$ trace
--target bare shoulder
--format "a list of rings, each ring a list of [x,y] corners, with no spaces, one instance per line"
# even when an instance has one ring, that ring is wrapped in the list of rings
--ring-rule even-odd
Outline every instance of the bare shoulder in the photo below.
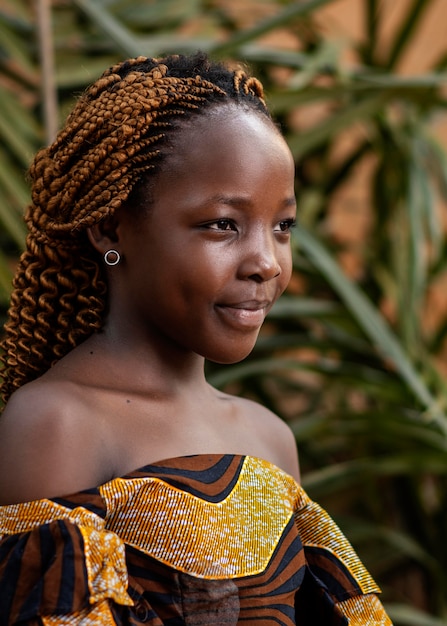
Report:
[[[79,389],[73,384],[49,380],[43,378],[24,385],[11,396],[0,418],[0,504],[31,500],[65,494],[78,490],[80,486],[90,487],[95,484],[87,482],[96,476],[96,462],[90,452],[92,436],[87,421],[83,419],[82,402]]]
[[[265,407],[253,401],[243,398],[236,398],[238,408],[243,414],[247,424],[252,434],[253,442],[253,446],[258,446],[260,451],[264,450],[264,455],[258,454],[260,456],[273,463],[291,475],[299,482],[300,476],[298,456],[296,443],[294,435],[289,426],[281,418]]]

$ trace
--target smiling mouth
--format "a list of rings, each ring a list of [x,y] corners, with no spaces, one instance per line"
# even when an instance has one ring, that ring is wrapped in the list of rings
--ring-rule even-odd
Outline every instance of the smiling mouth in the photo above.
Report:
[[[216,305],[216,309],[223,315],[226,321],[237,328],[252,329],[256,329],[261,326],[269,309],[270,303],[269,301],[247,301],[245,302]]]

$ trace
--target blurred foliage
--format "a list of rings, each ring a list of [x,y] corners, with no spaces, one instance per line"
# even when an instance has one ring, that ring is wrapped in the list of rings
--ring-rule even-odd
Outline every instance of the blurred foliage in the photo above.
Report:
[[[384,47],[381,34],[386,11],[380,0],[360,0],[364,16],[364,36],[361,42],[332,40],[319,25],[319,9],[338,0],[53,0],[52,19],[60,120],[73,105],[73,97],[109,65],[124,57],[205,50],[215,57],[246,61],[265,84],[271,108],[281,124],[296,160],[299,222],[294,238],[294,276],[289,290],[270,315],[254,353],[243,363],[230,367],[208,366],[209,380],[222,388],[258,399],[289,422],[299,443],[304,487],[333,513],[384,590],[383,598],[395,624],[429,626],[447,624],[447,550],[443,532],[447,525],[447,394],[444,380],[447,324],[445,306],[433,307],[441,299],[446,276],[447,250],[444,213],[447,194],[447,156],[432,130],[432,120],[446,112],[447,49],[422,76],[401,76],[397,70],[403,54],[412,44],[424,17],[433,7],[432,0],[408,0],[388,45]],[[4,318],[13,267],[25,239],[21,215],[29,194],[25,176],[27,165],[44,138],[39,39],[36,33],[36,16],[27,0],[0,0],[0,306]],[[366,225],[354,238],[360,215]],[[343,219],[338,229],[333,226],[340,213]]]

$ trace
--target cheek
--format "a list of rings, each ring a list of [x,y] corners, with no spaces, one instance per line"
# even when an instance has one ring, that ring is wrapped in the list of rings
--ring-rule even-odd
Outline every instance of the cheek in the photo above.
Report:
[[[291,278],[292,273],[293,269],[293,265],[292,252],[290,246],[284,254],[281,260],[281,294],[285,290]]]
[[[212,291],[221,289],[234,276],[236,268],[238,264],[238,255],[236,251],[222,248],[214,244],[209,246],[205,245],[195,250],[188,248],[185,256],[181,259],[180,264],[185,283],[189,283],[193,289],[204,290],[208,289]]]
[[[228,259],[223,255],[217,254],[215,250],[208,253],[203,249],[199,252],[186,247],[179,255],[177,250],[172,252],[171,258],[166,258],[162,268],[156,280],[158,288],[162,294],[167,285],[171,300],[176,302],[179,306],[190,305],[195,301],[196,305],[204,299],[212,299],[225,287],[229,280]]]

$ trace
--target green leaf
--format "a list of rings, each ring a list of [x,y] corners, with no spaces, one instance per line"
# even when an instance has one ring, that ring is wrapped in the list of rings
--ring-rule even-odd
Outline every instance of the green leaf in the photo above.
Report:
[[[12,288],[12,282],[13,274],[10,265],[9,260],[0,248],[0,304],[5,307],[9,302],[11,292]]]
[[[340,306],[333,301],[304,297],[283,296],[276,303],[268,315],[267,319],[273,320],[294,317],[312,317],[325,315],[335,314],[340,312]]]
[[[118,50],[127,57],[136,57],[143,53],[137,37],[130,31],[106,9],[106,7],[94,0],[73,0],[74,4],[78,6],[96,25],[115,45]]]
[[[415,30],[419,27],[422,21],[421,18],[423,12],[427,10],[432,0],[413,0],[413,4],[410,7],[404,19],[392,45],[386,64],[388,70],[393,69],[401,57],[404,50],[411,42],[411,36]]]
[[[27,169],[36,150],[36,143],[37,129],[32,124],[28,118],[27,114],[16,100],[7,92],[0,99],[0,135],[3,147],[8,147],[20,162],[23,167]]]
[[[425,418],[429,421],[434,420],[446,435],[447,433],[447,419],[440,409],[439,405],[412,364],[400,343],[391,330],[383,317],[356,285],[345,276],[336,262],[325,248],[304,228],[300,227],[296,232],[296,239],[300,248],[325,277],[351,312],[368,337],[372,340],[375,346],[381,351],[385,358],[389,359],[407,384],[409,389],[426,409]]]
[[[335,138],[344,129],[351,126],[355,122],[369,119],[382,110],[385,100],[385,95],[379,92],[368,98],[365,98],[356,103],[339,110],[308,130],[303,130],[293,135],[287,137],[288,144],[295,158],[300,159],[307,153],[319,147],[323,144]]]
[[[393,622],[394,626],[447,626],[447,622],[446,619],[439,619],[417,609],[413,606],[398,604],[386,603],[385,607],[389,615]]]
[[[274,16],[265,20],[251,28],[246,30],[240,31],[223,43],[216,43],[211,50],[214,56],[227,56],[238,47],[271,31],[285,25],[289,25],[291,21],[309,14],[321,7],[336,0],[302,0],[299,2],[293,2],[282,11],[279,12]]]

